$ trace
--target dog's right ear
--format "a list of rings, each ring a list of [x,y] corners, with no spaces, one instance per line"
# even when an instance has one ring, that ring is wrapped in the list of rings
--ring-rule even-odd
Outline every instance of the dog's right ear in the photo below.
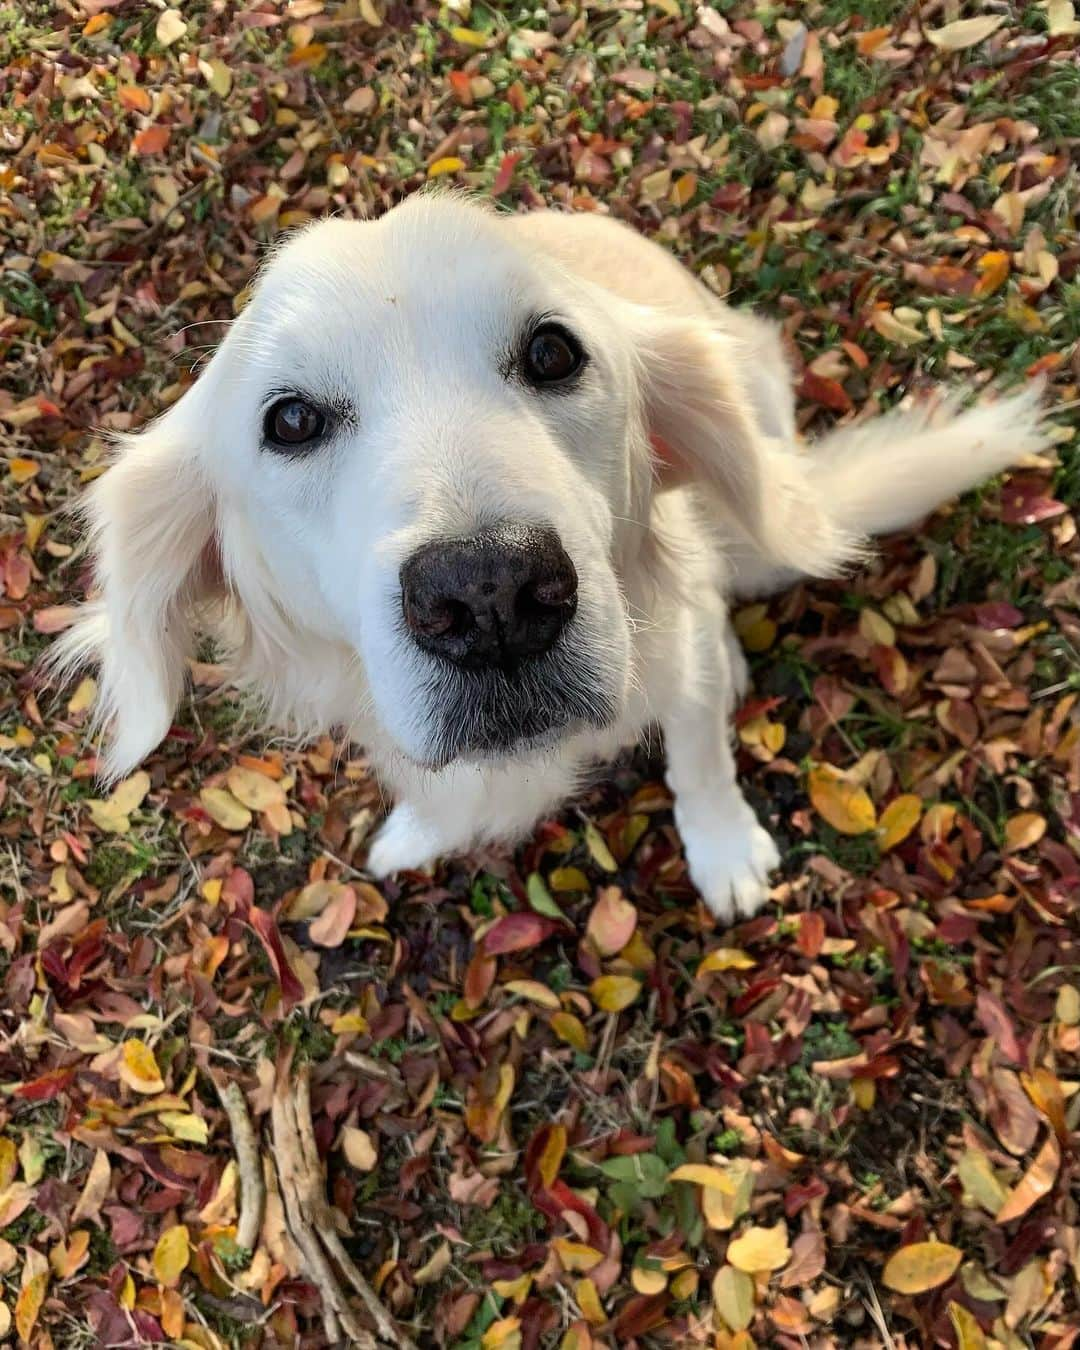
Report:
[[[91,487],[80,509],[87,522],[97,594],[46,657],[46,668],[64,675],[91,661],[99,665],[99,687],[94,721],[104,732],[103,776],[113,780],[132,770],[167,734],[186,679],[186,662],[195,652],[194,611],[223,586],[212,494],[200,471],[199,457],[191,439],[190,394],[143,433],[119,439],[114,463]]]

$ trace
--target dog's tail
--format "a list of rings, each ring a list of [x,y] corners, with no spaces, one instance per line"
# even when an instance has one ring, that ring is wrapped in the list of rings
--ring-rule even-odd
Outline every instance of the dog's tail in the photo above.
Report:
[[[909,410],[899,410],[832,433],[810,447],[805,465],[828,513],[840,529],[864,536],[882,535],[912,525],[944,503],[1050,445],[1049,429],[1041,413],[1042,382],[1034,381],[1024,392],[961,410],[957,398],[948,398]]]
[[[800,470],[836,536],[852,540],[851,555],[858,556],[858,542],[911,526],[954,497],[1050,446],[1050,428],[1043,418],[1042,381],[1034,381],[1023,392],[963,409],[959,397],[947,397],[910,409],[901,409],[834,431],[799,453]],[[772,593],[800,579],[800,573],[781,568],[748,550],[731,556],[733,593],[742,597]]]

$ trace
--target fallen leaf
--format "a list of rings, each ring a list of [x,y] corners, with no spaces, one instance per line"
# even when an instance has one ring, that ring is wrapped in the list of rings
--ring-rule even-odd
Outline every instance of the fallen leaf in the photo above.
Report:
[[[952,52],[968,49],[984,41],[1000,28],[1005,21],[1005,15],[999,15],[962,19],[945,25],[939,29],[926,31],[926,39],[942,50]]]
[[[866,790],[850,782],[829,765],[821,764],[811,768],[808,777],[809,795],[816,810],[834,828],[844,835],[859,835],[874,829],[876,822],[876,813],[872,802]]]
[[[605,975],[594,980],[590,987],[590,995],[597,1007],[606,1012],[617,1013],[632,1005],[640,995],[642,986],[639,981],[631,977],[615,975]]]
[[[361,1128],[349,1126],[342,1131],[342,1149],[349,1164],[360,1172],[370,1172],[378,1163],[378,1154],[370,1134]]]
[[[164,1083],[154,1053],[141,1039],[129,1039],[124,1042],[119,1070],[120,1079],[139,1094],[150,1095],[164,1091]]]
[[[211,818],[223,828],[231,832],[244,830],[251,824],[252,818],[251,812],[227,789],[219,788],[202,788],[199,794],[200,800]]]
[[[744,1331],[753,1320],[755,1312],[755,1291],[754,1282],[747,1273],[731,1265],[723,1265],[713,1280],[712,1293],[716,1309],[723,1321],[732,1332]]]
[[[922,799],[914,794],[903,794],[893,799],[881,814],[877,826],[878,846],[884,852],[891,850],[908,837],[918,824],[922,813]]]
[[[731,1195],[735,1194],[737,1187],[729,1176],[721,1168],[704,1164],[682,1164],[670,1173],[668,1180],[688,1182],[705,1187],[718,1190]]]
[[[334,948],[340,946],[347,936],[355,918],[357,907],[357,894],[351,886],[343,886],[310,924],[308,930],[309,939],[317,945],[328,948]]]
[[[190,1259],[189,1229],[183,1224],[173,1226],[162,1233],[157,1242],[153,1253],[152,1264],[154,1274],[159,1283],[166,1288],[176,1288]]]
[[[167,47],[184,36],[187,31],[187,25],[178,9],[167,8],[159,15],[155,28],[155,35],[158,42],[162,47]]]
[[[903,1294],[917,1294],[926,1292],[947,1282],[955,1273],[963,1258],[963,1252],[952,1245],[935,1241],[924,1241],[902,1247],[891,1256],[883,1271],[882,1280],[888,1288]]]
[[[624,898],[617,887],[603,887],[588,919],[586,933],[601,956],[610,957],[621,951],[633,935],[637,922],[637,912],[633,904]]]
[[[726,1255],[729,1263],[737,1269],[748,1274],[755,1274],[779,1270],[787,1263],[791,1255],[786,1224],[782,1221],[770,1228],[755,1226],[747,1230],[729,1244]]]
[[[1010,1193],[995,1216],[996,1223],[1002,1224],[1009,1223],[1025,1214],[1035,1204],[1052,1190],[1061,1165],[1061,1150],[1056,1135],[1051,1132],[1033,1162]]]

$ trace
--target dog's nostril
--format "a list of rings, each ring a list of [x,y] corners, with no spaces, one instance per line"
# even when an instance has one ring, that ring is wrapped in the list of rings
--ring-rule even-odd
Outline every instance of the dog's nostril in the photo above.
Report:
[[[466,539],[440,541],[423,547],[405,562],[400,573],[402,612],[405,624],[420,647],[462,666],[496,666],[509,671],[524,659],[549,651],[576,608],[577,574],[555,531],[545,527],[505,525]]]

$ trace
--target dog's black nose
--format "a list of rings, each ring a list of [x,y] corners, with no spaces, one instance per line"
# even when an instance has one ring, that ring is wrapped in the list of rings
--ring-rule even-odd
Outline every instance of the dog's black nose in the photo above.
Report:
[[[530,525],[504,525],[465,538],[438,541],[425,545],[404,562],[400,574],[404,622],[415,640],[423,649],[463,667],[514,669],[522,660],[548,651],[576,610],[577,574],[555,531],[549,528]]]

